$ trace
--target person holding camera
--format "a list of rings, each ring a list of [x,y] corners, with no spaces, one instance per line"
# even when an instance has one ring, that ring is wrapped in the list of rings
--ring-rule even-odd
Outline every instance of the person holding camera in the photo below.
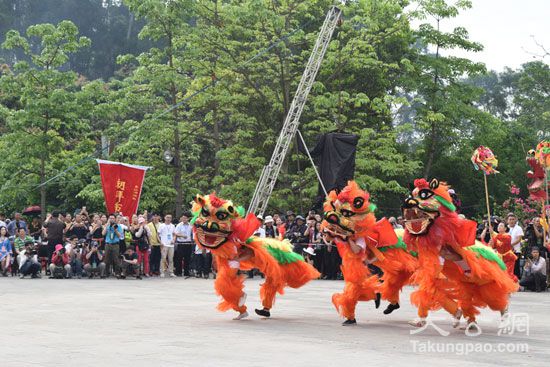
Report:
[[[48,214],[43,226],[46,233],[46,237],[48,242],[48,259],[50,264],[51,262],[53,253],[55,252],[55,245],[63,243],[63,240],[65,228],[65,223],[59,218],[60,214],[57,210],[51,213],[53,214]]]
[[[120,243],[124,238],[123,231],[120,225],[116,221],[115,216],[111,214],[105,227],[102,232],[102,233],[105,238],[105,256],[106,274],[109,274],[111,266],[113,273],[118,274],[120,265]]]
[[[71,267],[72,275],[76,275],[79,280],[82,276],[83,265],[82,261],[83,247],[85,243],[85,240],[80,240],[76,235],[72,235],[69,240],[65,247],[67,255],[69,256],[69,263]]]
[[[101,279],[105,279],[105,272],[106,266],[103,261],[104,257],[103,251],[100,250],[98,241],[92,241],[90,248],[85,253],[84,258],[86,262],[84,266],[84,270],[90,279],[94,277],[94,275],[99,275]]]
[[[145,217],[140,215],[138,218],[138,225],[133,234],[137,247],[138,262],[142,268],[142,272],[145,277],[149,277],[150,270],[149,257],[149,252],[150,246],[149,242],[150,234],[149,229],[147,225]]]
[[[38,278],[41,267],[38,259],[36,246],[32,240],[25,242],[24,247],[20,252],[18,258],[20,277],[22,280],[26,275],[31,275],[31,278]]]
[[[59,279],[64,277],[69,278],[71,271],[71,266],[69,263],[69,257],[64,246],[60,244],[55,245],[55,250],[52,257],[52,262],[50,265],[50,279],[57,278]]]
[[[142,279],[139,272],[138,255],[135,251],[133,246],[128,246],[125,252],[121,256],[121,266],[122,270],[120,278],[125,280],[126,276],[134,276],[138,279]]]
[[[308,242],[308,238],[306,235],[306,231],[308,228],[305,223],[305,219],[302,215],[298,215],[295,220],[294,224],[290,226],[287,230],[285,237],[290,240],[290,241],[294,246],[294,252],[301,254],[305,246]]]
[[[538,292],[545,291],[547,287],[546,284],[546,263],[544,258],[540,257],[540,253],[538,247],[533,247],[531,250],[531,256],[527,258],[524,267],[524,274],[520,282],[520,286],[521,286],[532,291]]]

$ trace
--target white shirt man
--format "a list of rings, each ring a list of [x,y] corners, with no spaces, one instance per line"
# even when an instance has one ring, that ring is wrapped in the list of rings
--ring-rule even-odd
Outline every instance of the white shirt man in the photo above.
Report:
[[[174,264],[173,260],[174,254],[175,232],[175,227],[172,223],[172,215],[165,215],[165,222],[160,225],[158,231],[162,247],[161,250],[161,277],[164,278],[167,271],[169,272],[170,277],[175,277],[174,272]]]
[[[168,247],[174,247],[174,236],[175,228],[174,224],[165,222],[165,223],[160,224],[158,231],[158,232],[161,242],[162,245]]]
[[[176,241],[178,243],[192,243],[192,226],[188,223],[181,222],[175,227],[175,231]]]
[[[524,234],[523,230],[522,229],[517,223],[517,219],[514,215],[510,215],[508,218],[509,235],[511,236],[511,244],[515,253],[520,253],[521,251],[521,241]]]

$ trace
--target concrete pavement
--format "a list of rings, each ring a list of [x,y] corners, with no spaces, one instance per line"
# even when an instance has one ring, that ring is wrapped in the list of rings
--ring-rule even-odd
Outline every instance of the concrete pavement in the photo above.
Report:
[[[251,316],[247,320],[233,321],[234,312],[221,313],[215,310],[217,299],[213,290],[213,281],[201,279],[87,280],[67,280],[0,278],[0,366],[10,367],[29,366],[115,366],[119,367],[162,366],[367,366],[548,366],[550,362],[550,293],[519,293],[513,296],[510,312],[515,316],[512,334],[498,335],[498,313],[484,310],[479,318],[482,331],[480,336],[466,336],[463,330],[452,329],[450,318],[442,311],[433,314],[433,325],[413,336],[407,321],[416,317],[416,311],[407,300],[412,288],[404,289],[402,308],[387,316],[382,314],[386,302],[376,311],[373,302],[359,304],[357,316],[359,324],[353,327],[343,327],[330,301],[332,294],[343,287],[342,281],[315,281],[298,290],[289,289],[284,296],[278,297],[271,319],[262,319],[253,314],[253,308],[259,306],[259,280],[247,280],[248,305]],[[528,317],[529,335],[525,331],[524,317]],[[495,352],[499,347],[511,352]]]

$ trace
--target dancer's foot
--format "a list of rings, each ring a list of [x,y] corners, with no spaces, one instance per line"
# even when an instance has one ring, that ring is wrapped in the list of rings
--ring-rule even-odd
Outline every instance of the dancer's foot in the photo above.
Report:
[[[399,309],[400,307],[399,303],[392,304],[390,303],[387,307],[383,312],[383,313],[387,315],[391,313],[395,310]]]
[[[241,307],[245,304],[247,296],[246,292],[245,294],[244,292],[243,294],[239,300],[238,305],[240,307]]]
[[[472,331],[470,330],[478,329],[478,326],[476,320],[468,317],[466,325],[460,328],[462,330],[467,330]]]
[[[342,326],[349,326],[356,325],[357,323],[355,318],[353,319],[348,319],[342,323]]]
[[[381,294],[380,293],[376,293],[375,304],[375,308],[378,309],[380,305],[381,298]]]
[[[240,320],[245,318],[249,316],[248,312],[246,311],[242,313],[241,313],[236,317],[232,320]]]
[[[427,323],[425,318],[419,318],[414,320],[408,321],[408,323],[409,325],[420,328],[421,327],[425,326],[426,324]]]
[[[264,308],[262,309],[255,309],[256,314],[260,316],[268,318],[270,317],[270,313],[269,309]]]
[[[505,322],[509,317],[508,307],[504,308],[506,309],[500,311],[501,315],[501,322]]]
[[[453,322],[452,324],[453,328],[457,328],[460,324],[460,323],[463,313],[461,309],[458,309],[454,315],[453,316]]]

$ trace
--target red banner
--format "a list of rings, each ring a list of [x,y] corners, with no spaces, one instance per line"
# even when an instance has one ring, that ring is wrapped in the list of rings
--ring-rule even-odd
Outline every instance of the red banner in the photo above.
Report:
[[[137,212],[145,173],[149,167],[139,166],[116,162],[101,160],[97,160],[99,167],[103,191],[107,210],[109,214],[114,213],[121,213],[122,215],[130,217]]]

